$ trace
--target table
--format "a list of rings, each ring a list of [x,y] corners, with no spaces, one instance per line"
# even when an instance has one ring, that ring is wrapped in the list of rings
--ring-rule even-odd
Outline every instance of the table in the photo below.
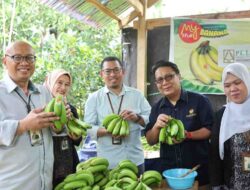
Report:
[[[159,187],[155,187],[151,189],[153,190],[172,190],[168,185],[165,180],[163,180],[161,186]],[[198,190],[198,181],[195,181],[193,187],[190,189],[188,190]]]

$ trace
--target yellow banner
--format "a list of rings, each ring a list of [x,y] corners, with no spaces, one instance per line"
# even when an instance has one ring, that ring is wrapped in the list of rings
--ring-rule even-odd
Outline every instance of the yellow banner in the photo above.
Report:
[[[182,81],[182,85],[185,89],[198,92],[210,94],[219,94],[223,93],[223,88],[221,83],[221,79],[223,68],[228,64],[235,62],[240,62],[250,66],[250,40],[249,36],[250,32],[250,20],[230,20],[208,19],[175,18],[173,18],[171,25],[170,60],[177,64],[180,70],[183,79]]]

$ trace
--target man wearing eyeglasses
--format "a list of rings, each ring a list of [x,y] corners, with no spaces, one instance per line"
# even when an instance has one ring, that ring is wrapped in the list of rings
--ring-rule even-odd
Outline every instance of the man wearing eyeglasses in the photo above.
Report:
[[[2,61],[3,61],[3,65],[7,71],[0,83],[0,190],[52,190],[53,156],[53,147],[51,134],[48,127],[52,125],[54,120],[58,120],[54,113],[47,113],[43,112],[43,107],[50,101],[51,97],[48,91],[41,85],[34,85],[30,80],[35,70],[35,64],[36,58],[34,50],[27,42],[21,41],[17,41],[10,45],[7,49]]]
[[[146,127],[146,137],[149,144],[153,145],[159,142],[159,135],[161,128],[165,127],[169,121],[171,117],[181,120],[184,123],[186,139],[179,141],[173,138],[173,146],[166,143],[161,143],[160,152],[161,163],[159,163],[161,172],[164,170],[174,168],[192,168],[200,163],[201,166],[198,170],[198,179],[200,187],[199,189],[208,189],[209,178],[208,171],[208,149],[209,143],[208,139],[210,135],[213,122],[213,113],[211,105],[209,101],[205,96],[192,92],[184,90],[181,86],[181,76],[177,65],[171,62],[163,61],[159,61],[153,66],[152,70],[155,77],[155,83],[159,91],[163,97],[152,107],[151,113],[149,118],[149,122]]]
[[[147,124],[150,111],[151,108],[148,102],[142,94],[142,93],[135,89],[136,88],[129,87],[123,84],[123,80],[125,73],[125,69],[121,61],[116,57],[106,57],[101,63],[101,69],[100,74],[105,84],[105,86],[92,94],[90,94],[85,105],[85,122],[86,122],[92,125],[92,129],[88,131],[91,136],[91,138],[97,140],[98,144],[97,149],[97,155],[108,159],[109,163],[109,168],[112,169],[117,166],[118,163],[123,160],[128,159],[135,163],[138,167],[140,175],[144,170],[144,158],[142,146],[140,141],[141,133],[141,129]],[[113,113],[118,114],[124,119],[127,120],[130,128],[130,134],[126,136],[113,135],[106,130],[102,125],[103,119],[108,115]]]

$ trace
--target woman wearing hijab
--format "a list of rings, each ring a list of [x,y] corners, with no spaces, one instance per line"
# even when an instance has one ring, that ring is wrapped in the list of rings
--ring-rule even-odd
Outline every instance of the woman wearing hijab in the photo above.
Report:
[[[224,87],[224,91],[227,98],[227,104],[222,109],[217,112],[215,126],[213,127],[211,139],[211,184],[213,190],[221,189],[240,190],[246,190],[250,189],[250,116],[250,75],[247,67],[240,63],[233,63],[224,68],[222,76],[222,83]]]
[[[54,187],[64,179],[67,175],[75,172],[76,166],[79,162],[78,156],[74,145],[78,146],[83,138],[77,137],[72,134],[68,134],[64,126],[63,131],[53,134],[54,155],[55,159],[54,163],[53,180],[53,185]],[[72,78],[69,72],[62,69],[56,69],[51,72],[46,78],[44,84],[50,92],[53,97],[57,96],[59,94],[63,96],[65,101],[69,91],[72,84]],[[79,118],[76,109],[71,105],[67,103],[70,107],[72,113],[74,117]]]

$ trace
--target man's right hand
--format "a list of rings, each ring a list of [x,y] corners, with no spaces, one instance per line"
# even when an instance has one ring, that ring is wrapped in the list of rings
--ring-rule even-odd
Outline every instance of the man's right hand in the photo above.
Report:
[[[53,121],[61,119],[57,116],[56,116],[54,112],[50,112],[46,113],[43,108],[37,108],[33,110],[25,117],[25,118],[19,121],[19,126],[17,130],[17,134],[19,135],[26,131],[31,130],[39,130],[53,125]]]
[[[168,122],[171,118],[171,117],[165,114],[160,114],[157,118],[156,122],[153,127],[154,128],[159,129],[165,127]]]

